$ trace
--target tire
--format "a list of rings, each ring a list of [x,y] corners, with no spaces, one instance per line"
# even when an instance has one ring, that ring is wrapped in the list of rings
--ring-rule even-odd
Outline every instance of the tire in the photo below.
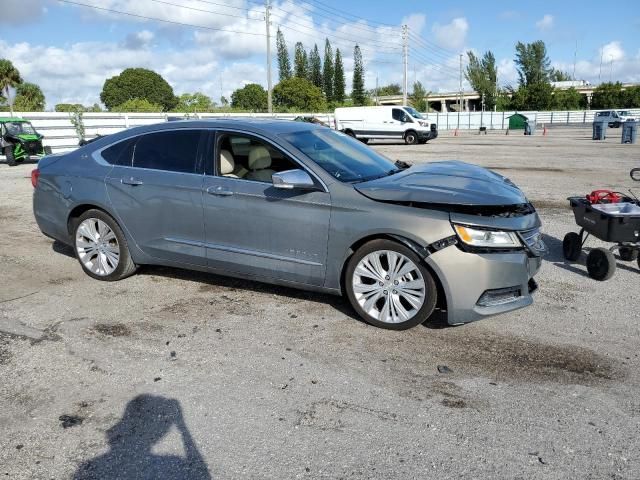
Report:
[[[407,145],[415,145],[418,141],[418,136],[416,132],[412,130],[408,130],[410,131],[405,132],[404,140]]]
[[[137,267],[131,258],[125,236],[118,224],[111,216],[100,210],[92,209],[82,214],[75,222],[73,228],[73,244],[76,257],[85,273],[95,279],[105,281],[114,281],[123,279],[135,273]],[[100,242],[99,238],[95,239],[95,234],[102,232],[103,237],[111,237],[107,242]],[[113,259],[117,251],[117,264]]]
[[[425,144],[429,141],[427,140],[419,140],[418,143],[421,144]]]
[[[367,138],[362,138],[360,139],[359,139],[362,143],[367,144],[369,143],[369,139]]]
[[[50,155],[52,154],[52,150],[51,146],[44,146],[44,154],[46,155]]]
[[[437,297],[437,289],[432,275],[415,252],[401,244],[388,240],[381,239],[369,242],[358,249],[350,258],[346,268],[344,280],[344,290],[353,308],[364,321],[377,327],[394,330],[405,330],[416,326],[426,321],[435,309]],[[392,272],[391,262],[396,265],[396,277]],[[403,290],[402,285],[408,286]]]
[[[9,146],[5,147],[4,152],[6,157],[6,161],[9,166],[15,166],[16,162],[13,151],[13,147],[12,146]]]
[[[637,260],[639,256],[639,254],[638,250],[633,248],[627,247],[620,247],[618,251],[620,259],[623,261],[625,261],[629,262]]]
[[[570,232],[565,235],[563,242],[563,252],[564,258],[570,261],[577,261],[580,257],[582,250],[582,242],[579,234],[574,232]]]
[[[614,255],[609,250],[602,248],[595,248],[588,254],[586,263],[588,272],[590,277],[599,281],[605,281],[609,279],[614,275],[616,267],[616,261]]]

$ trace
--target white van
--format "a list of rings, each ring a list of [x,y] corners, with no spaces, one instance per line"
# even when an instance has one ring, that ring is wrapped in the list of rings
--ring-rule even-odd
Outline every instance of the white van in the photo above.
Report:
[[[361,140],[366,143],[371,139],[402,139],[408,144],[424,143],[438,136],[437,125],[428,121],[425,117],[412,107],[406,106],[373,106],[369,107],[358,107],[336,108],[334,115],[334,124],[336,129]]]

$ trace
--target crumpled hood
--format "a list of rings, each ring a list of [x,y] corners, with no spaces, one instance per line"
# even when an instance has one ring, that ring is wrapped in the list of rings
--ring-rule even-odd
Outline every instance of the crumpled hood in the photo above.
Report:
[[[412,202],[437,204],[476,205],[514,205],[528,203],[525,195],[508,179],[485,168],[459,161],[444,161],[433,163],[413,166],[405,171],[386,177],[353,185],[360,193],[372,199],[382,201]]]

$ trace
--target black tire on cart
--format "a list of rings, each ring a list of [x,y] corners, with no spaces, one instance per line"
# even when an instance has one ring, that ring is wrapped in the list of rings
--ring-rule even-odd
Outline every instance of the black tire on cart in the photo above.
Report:
[[[609,250],[602,248],[595,248],[588,253],[586,265],[589,275],[592,278],[599,281],[605,281],[610,279],[614,275],[616,267],[616,261],[614,255]]]
[[[638,250],[630,247],[620,247],[618,252],[621,260],[630,262],[635,260],[638,259],[639,254]]]
[[[580,235],[574,232],[570,232],[565,235],[563,242],[563,252],[564,258],[570,261],[577,261],[580,257],[582,250],[582,243]]]

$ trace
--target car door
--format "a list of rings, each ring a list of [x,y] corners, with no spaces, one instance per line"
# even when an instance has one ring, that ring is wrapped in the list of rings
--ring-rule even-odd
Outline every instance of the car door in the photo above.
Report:
[[[207,131],[195,129],[177,129],[144,134],[99,153],[115,166],[107,176],[106,183],[109,198],[119,220],[141,250],[149,256],[165,261],[206,266],[202,196],[203,170],[200,156],[206,142]]]
[[[257,136],[239,132],[219,131],[210,153],[210,169],[204,180],[203,196],[206,248],[207,259],[209,267],[247,275],[313,285],[322,285],[324,281],[331,205],[330,194],[317,178],[318,191],[285,190],[275,188],[270,180],[270,173],[304,167],[271,142]],[[250,162],[252,150],[261,149],[269,152],[271,162],[262,162],[259,170]],[[220,168],[220,155],[223,151],[226,171]],[[234,162],[233,173],[229,164],[229,157]],[[237,149],[238,144],[248,148]],[[251,179],[259,177],[263,180]]]

